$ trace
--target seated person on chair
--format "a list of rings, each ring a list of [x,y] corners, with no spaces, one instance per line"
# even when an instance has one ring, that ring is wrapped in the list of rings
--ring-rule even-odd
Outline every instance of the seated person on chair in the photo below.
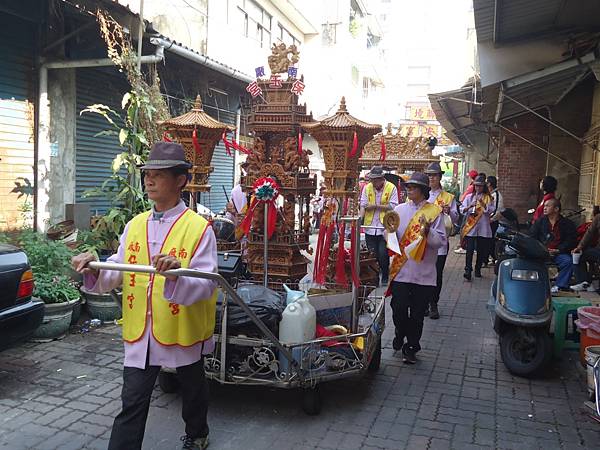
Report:
[[[579,264],[575,266],[575,272],[577,283],[570,288],[574,290],[579,291],[586,290],[590,292],[596,292],[592,285],[592,265],[600,263],[600,214],[596,213],[591,223],[579,243],[573,251],[573,253],[582,253]]]
[[[535,221],[529,231],[529,235],[546,245],[553,259],[554,263],[558,265],[559,273],[554,285],[552,288],[552,293],[558,293],[559,290],[570,291],[569,285],[573,270],[573,266],[571,252],[576,245],[576,228],[574,223],[560,214],[561,208],[561,204],[559,200],[555,198],[551,198],[545,202],[543,216],[539,219]]]

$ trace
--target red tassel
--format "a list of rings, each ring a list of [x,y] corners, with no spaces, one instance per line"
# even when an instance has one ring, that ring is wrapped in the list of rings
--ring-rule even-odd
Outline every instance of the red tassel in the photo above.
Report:
[[[319,276],[320,270],[321,253],[324,245],[324,241],[326,232],[326,227],[322,222],[319,229],[319,230],[314,259],[313,268],[313,279],[315,283]]]
[[[267,227],[267,233],[268,239],[271,239],[276,227],[277,214],[277,210],[274,202],[270,202],[264,206],[268,208]]]
[[[380,140],[381,146],[381,150],[380,161],[385,161],[386,157],[386,146],[385,141],[383,135],[382,135]]]
[[[351,151],[349,156],[352,157],[356,156],[356,154],[358,147],[358,139],[356,131],[355,130],[353,137],[353,142]]]
[[[169,137],[168,133],[166,132],[167,131],[163,132],[162,140],[166,142],[172,142],[172,141]]]
[[[198,130],[194,129],[192,135],[192,140],[195,151],[197,155],[200,155],[201,153],[201,148],[198,140],[197,131]]]
[[[232,156],[230,149],[231,144],[229,142],[226,137],[226,132],[224,131],[222,135],[222,139],[224,143],[227,155],[230,156]]]
[[[355,257],[355,251],[357,243],[356,242],[355,229],[355,225],[352,225],[351,230],[351,234],[350,257],[350,264],[352,281],[355,287],[358,288],[360,284],[360,280],[359,276],[357,272]]]
[[[317,283],[322,284],[326,281],[326,275],[328,263],[329,251],[331,244],[334,228],[334,224],[333,219],[327,228],[325,237],[324,241],[323,250],[320,255],[319,272],[318,276]]]
[[[298,134],[298,152],[301,156],[302,152],[302,148],[303,140],[302,134],[300,131]]]
[[[335,276],[335,280],[337,284],[343,285],[347,284],[347,280],[345,268],[345,248],[344,244],[345,238],[345,223],[343,222],[338,228],[339,234],[338,251],[336,265]]]
[[[250,204],[246,212],[245,216],[240,224],[240,228],[245,236],[248,234],[250,230],[252,221],[256,207],[259,203],[253,195]]]

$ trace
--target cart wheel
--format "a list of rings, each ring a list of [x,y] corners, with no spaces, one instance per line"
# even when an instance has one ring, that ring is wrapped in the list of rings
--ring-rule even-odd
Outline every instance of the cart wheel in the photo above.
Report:
[[[179,387],[179,382],[175,373],[166,372],[164,371],[160,371],[158,377],[159,386],[164,393],[173,393],[177,391]]]
[[[381,338],[379,335],[378,340],[375,349],[373,353],[372,358],[369,364],[368,369],[370,372],[376,372],[380,369],[382,352],[382,347]]]
[[[302,393],[302,408],[304,412],[308,415],[317,415],[320,413],[322,406],[322,402],[320,392],[316,386],[315,388],[304,389]]]

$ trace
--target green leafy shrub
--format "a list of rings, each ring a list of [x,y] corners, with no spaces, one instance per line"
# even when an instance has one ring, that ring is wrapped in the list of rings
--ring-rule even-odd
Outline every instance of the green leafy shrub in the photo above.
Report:
[[[71,280],[68,276],[60,274],[39,272],[34,272],[35,286],[33,295],[40,298],[46,303],[61,303],[76,299],[80,297],[80,293],[75,282]]]

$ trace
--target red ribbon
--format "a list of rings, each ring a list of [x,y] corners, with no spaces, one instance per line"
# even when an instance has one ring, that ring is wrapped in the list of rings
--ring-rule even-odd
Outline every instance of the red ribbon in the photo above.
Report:
[[[345,268],[345,248],[344,244],[345,238],[345,224],[343,221],[338,227],[339,236],[338,243],[338,251],[336,263],[335,280],[337,284],[343,285],[347,284],[347,280]]]
[[[201,153],[201,148],[198,140],[197,131],[198,130],[194,129],[192,135],[192,140],[195,151],[197,155],[200,155]]]
[[[349,155],[350,157],[354,157],[356,154],[358,147],[358,139],[356,131],[355,130],[353,137],[353,141],[352,148]]]
[[[172,142],[172,141],[169,137],[168,133],[165,130],[163,133],[162,140],[166,142]]]
[[[233,149],[245,154],[248,155],[252,154],[252,151],[238,144],[235,140],[236,139],[232,137],[231,141],[228,141],[226,137],[226,131],[224,131],[222,137],[225,147],[228,156],[232,156],[230,149],[233,148]]]
[[[224,131],[222,135],[222,139],[224,143],[227,155],[230,156],[232,156],[230,149],[231,145],[227,139],[226,136],[226,131]]]
[[[351,234],[350,257],[350,264],[352,281],[354,286],[358,288],[360,285],[360,279],[357,271],[355,258],[354,256],[357,243],[356,240],[356,231],[354,223],[351,228]]]
[[[300,131],[298,134],[298,154],[301,155],[302,153],[302,149],[303,139],[302,134]]]
[[[380,140],[381,146],[381,150],[380,161],[385,161],[386,157],[386,146],[385,141],[383,135],[382,135]]]

